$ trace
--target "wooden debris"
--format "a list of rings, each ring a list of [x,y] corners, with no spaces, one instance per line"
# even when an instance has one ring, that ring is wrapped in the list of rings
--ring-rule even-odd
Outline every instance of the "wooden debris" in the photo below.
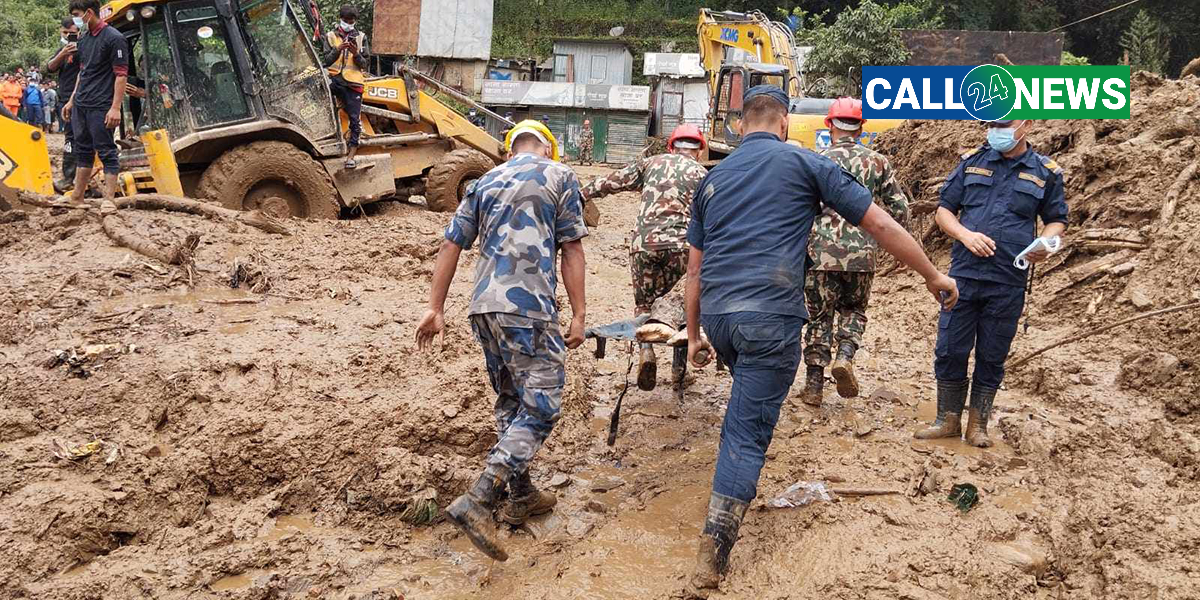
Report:
[[[1096,276],[1106,273],[1111,267],[1128,262],[1134,253],[1130,250],[1122,250],[1096,259],[1067,271],[1068,283],[1054,292],[1056,294],[1060,293],[1079,284],[1091,279]]]
[[[1138,231],[1127,229],[1092,229],[1083,231],[1072,237],[1072,245],[1089,252],[1108,252],[1127,249],[1136,250],[1142,250],[1149,247],[1149,240]]]
[[[260,302],[261,298],[231,298],[229,299],[203,299],[199,301],[201,302],[210,304],[225,305],[250,304],[255,304]]]
[[[850,487],[830,487],[829,491],[838,496],[857,497],[882,495],[903,494],[900,490],[888,488]]]
[[[1191,180],[1196,177],[1198,169],[1200,169],[1200,159],[1192,162],[1189,166],[1182,170],[1168,190],[1165,199],[1163,207],[1160,213],[1159,226],[1165,226],[1171,223],[1175,214],[1179,199]]]
[[[119,215],[113,214],[103,218],[101,222],[102,228],[106,235],[120,246],[125,247],[166,264],[190,266],[192,261],[192,256],[200,241],[199,234],[189,233],[183,242],[170,248],[165,248],[143,237],[125,224],[124,220]]]
[[[180,197],[156,194],[138,194],[129,197],[119,198],[114,202],[118,208],[132,208],[146,210],[164,210],[184,213],[230,221],[234,221],[257,228],[266,232],[290,236],[290,232],[282,222],[259,211],[238,211],[210,203]]]
[[[1033,352],[1026,356],[1012,363],[1008,368],[1015,368],[1024,364],[1033,358],[1051,349],[1087,338],[1107,331],[1117,327],[1155,316],[1186,310],[1200,308],[1200,301],[1148,312],[1078,334],[1056,342]]]

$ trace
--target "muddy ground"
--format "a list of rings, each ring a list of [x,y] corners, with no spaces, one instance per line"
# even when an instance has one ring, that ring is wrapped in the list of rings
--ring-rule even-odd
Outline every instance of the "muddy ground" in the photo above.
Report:
[[[681,401],[674,398],[664,352],[658,390],[629,392],[616,447],[604,443],[611,406],[625,379],[629,355],[611,344],[605,360],[593,359],[592,343],[572,353],[562,420],[532,468],[536,484],[562,483],[556,513],[505,535],[511,559],[492,565],[445,521],[419,526],[433,501],[442,508],[473,479],[494,436],[486,374],[465,318],[474,258],[461,264],[448,300],[445,344],[429,355],[417,353],[412,342],[446,216],[395,203],[351,222],[293,222],[290,238],[187,216],[139,213],[125,217],[161,241],[200,233],[195,278],[112,245],[94,220],[40,210],[0,227],[0,598],[239,598],[670,598],[690,571],[707,499],[729,376],[710,368],[694,375]],[[992,422],[998,447],[980,451],[956,441],[916,442],[910,433],[934,413],[931,365],[937,309],[916,277],[902,269],[877,279],[865,345],[857,360],[864,396],[845,401],[829,390],[819,411],[789,399],[720,598],[1200,598],[1197,420],[1169,406],[1196,406],[1172,391],[1195,379],[1194,356],[1149,354],[1178,327],[1164,317],[1050,351],[1011,375]],[[638,197],[623,193],[603,201],[604,221],[587,240],[589,322],[602,323],[625,317],[633,310],[626,249]],[[1034,295],[1029,329],[1017,335],[1014,354],[1021,355],[1081,329],[1080,302],[1121,283],[1113,277],[1058,296]],[[766,509],[763,502],[801,479],[904,490],[926,469],[938,477],[929,495],[849,498],[792,509]],[[979,505],[963,514],[945,499],[954,483],[973,483],[982,493]],[[102,438],[97,453],[74,461],[54,457],[55,442],[69,447]],[[262,270],[265,278],[229,288],[234,261]],[[44,366],[57,350],[96,354],[79,365]],[[1105,316],[1133,309],[1115,299],[1103,304]],[[1063,283],[1066,268],[1045,276],[1046,287]],[[607,170],[582,167],[585,177]]]

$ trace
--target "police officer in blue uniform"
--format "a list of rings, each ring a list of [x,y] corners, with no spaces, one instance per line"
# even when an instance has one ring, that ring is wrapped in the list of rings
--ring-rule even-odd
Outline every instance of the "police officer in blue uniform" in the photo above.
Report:
[[[961,299],[951,310],[940,313],[934,365],[937,382],[937,417],[932,426],[915,432],[918,440],[961,436],[961,414],[970,388],[970,402],[966,441],[973,446],[988,447],[987,423],[1004,374],[1004,365],[1024,307],[1026,272],[1014,266],[1014,258],[1035,239],[1038,216],[1044,224],[1040,236],[1048,239],[1065,232],[1068,214],[1062,170],[1053,160],[1034,151],[1026,140],[1033,125],[1029,120],[999,120],[988,123],[987,143],[965,154],[942,188],[935,222],[954,241],[950,274],[958,283]],[[967,383],[967,365],[972,349],[976,353],[972,386]],[[1026,256],[1031,264],[1045,259],[1048,253],[1044,249]]]

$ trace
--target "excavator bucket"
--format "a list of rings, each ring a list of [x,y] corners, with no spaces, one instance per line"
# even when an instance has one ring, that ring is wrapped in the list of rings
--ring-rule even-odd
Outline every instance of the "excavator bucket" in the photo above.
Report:
[[[4,117],[0,117],[0,177],[0,182],[11,188],[46,195],[53,195],[53,179],[49,154],[45,137],[41,129]]]

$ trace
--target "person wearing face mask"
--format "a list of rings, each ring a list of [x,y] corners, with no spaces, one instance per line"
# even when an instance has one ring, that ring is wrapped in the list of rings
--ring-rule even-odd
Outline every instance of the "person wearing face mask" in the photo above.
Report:
[[[55,74],[57,78],[57,98],[54,110],[65,138],[63,147],[62,170],[62,178],[55,181],[55,187],[60,193],[70,187],[75,178],[76,164],[73,152],[73,129],[67,121],[69,117],[63,114],[64,107],[73,95],[79,72],[78,45],[79,29],[75,24],[72,16],[62,18],[60,25],[60,49],[49,61],[44,69],[47,74]]]
[[[73,148],[76,164],[76,173],[71,200],[80,204],[93,172],[92,166],[98,156],[103,166],[104,180],[102,191],[105,200],[111,201],[115,195],[119,170],[119,153],[112,131],[121,123],[121,107],[127,81],[129,57],[128,44],[124,36],[99,17],[101,6],[99,0],[71,0],[69,7],[76,28],[80,30],[77,59],[81,64],[74,91],[63,109],[64,122],[73,128]]]
[[[331,91],[336,103],[340,103],[349,120],[350,136],[348,141],[349,152],[345,165],[346,170],[356,168],[355,156],[357,152],[361,134],[361,125],[360,116],[365,79],[369,58],[366,35],[355,29],[357,9],[346,3],[339,9],[339,25],[325,36],[326,50],[324,56],[324,65],[330,78]]]
[[[999,120],[988,123],[987,143],[965,154],[942,188],[935,222],[953,241],[950,273],[960,284],[961,300],[955,308],[940,313],[934,365],[937,386],[937,413],[933,425],[914,433],[919,440],[962,436],[961,415],[970,391],[969,413],[965,439],[975,447],[991,446],[986,427],[1004,374],[1004,365],[1024,307],[1026,272],[1013,265],[1015,257],[1035,239],[1037,219],[1042,219],[1041,237],[1052,238],[1066,231],[1068,211],[1064,196],[1063,172],[1053,160],[1034,151],[1026,139],[1033,126],[1029,120]],[[967,381],[967,363],[973,349],[976,358],[972,382]],[[1027,255],[1030,264],[1043,260],[1049,255],[1043,250]]]
[[[720,584],[747,508],[757,494],[757,484],[783,403],[794,380],[801,356],[800,332],[808,316],[804,295],[808,241],[815,219],[827,205],[849,223],[860,227],[883,247],[925,279],[927,289],[946,307],[953,306],[959,295],[954,280],[936,269],[910,234],[873,200],[871,193],[833,160],[787,143],[789,99],[781,88],[762,84],[746,90],[739,130],[743,142],[706,175],[691,204],[686,301],[689,362],[699,369],[708,359],[697,354],[706,347],[700,335],[701,322],[717,355],[730,369],[733,380],[723,425],[707,515],[700,538],[695,569],[686,593],[703,597]]]

